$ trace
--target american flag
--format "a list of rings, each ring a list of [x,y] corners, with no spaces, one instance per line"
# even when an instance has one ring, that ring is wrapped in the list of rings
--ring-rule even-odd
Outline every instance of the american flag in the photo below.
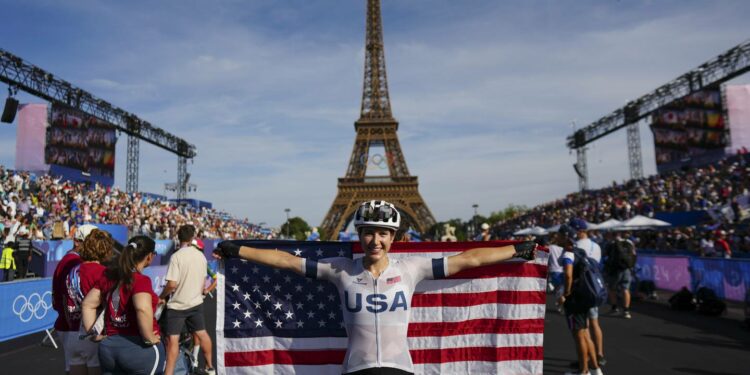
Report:
[[[547,252],[538,252],[537,259],[531,262],[511,261],[489,267],[474,268],[442,280],[423,280],[418,285],[411,303],[411,318],[408,332],[410,351],[417,374],[542,374]],[[221,374],[340,374],[347,343],[338,292],[332,283],[308,279],[289,272],[276,270],[242,260],[226,260],[218,282],[217,341],[218,369]],[[314,260],[333,257],[363,257],[359,243],[326,242],[247,241],[242,244],[263,249],[274,249]],[[491,242],[443,243],[395,243],[389,253],[390,257],[424,256],[434,258],[449,256],[477,246],[504,246],[510,242]]]

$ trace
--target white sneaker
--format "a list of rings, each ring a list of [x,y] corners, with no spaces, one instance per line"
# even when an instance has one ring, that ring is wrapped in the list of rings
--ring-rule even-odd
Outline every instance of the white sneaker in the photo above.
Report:
[[[632,317],[629,311],[624,311],[623,316],[624,319],[631,319]]]
[[[595,368],[597,369],[593,369],[590,371],[590,375],[603,375],[601,368]]]
[[[575,371],[570,371],[568,372],[567,372],[563,375],[591,375],[591,373],[589,372],[584,372],[586,373]]]

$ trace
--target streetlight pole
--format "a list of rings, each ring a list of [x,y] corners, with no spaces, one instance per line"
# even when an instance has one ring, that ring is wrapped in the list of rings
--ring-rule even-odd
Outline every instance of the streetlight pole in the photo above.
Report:
[[[289,225],[290,227],[289,220],[289,214],[291,210],[289,208],[285,208],[284,210],[286,214],[286,226],[287,224],[286,232],[286,236],[288,240],[290,235],[290,230]]]
[[[479,205],[475,203],[471,206],[474,210],[474,215],[471,220],[472,224],[471,229],[472,227],[472,240],[477,231],[477,225],[476,220],[478,213],[478,209]]]

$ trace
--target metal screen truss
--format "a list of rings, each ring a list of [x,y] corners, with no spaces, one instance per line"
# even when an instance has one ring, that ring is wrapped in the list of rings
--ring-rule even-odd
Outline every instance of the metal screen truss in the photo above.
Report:
[[[66,105],[98,118],[113,125],[120,131],[138,138],[154,145],[183,157],[193,158],[197,155],[195,146],[176,136],[162,129],[153,126],[146,121],[93,95],[88,92],[73,85],[34,65],[29,63],[7,51],[0,49],[0,81],[51,102]]]
[[[623,107],[587,126],[578,130],[572,135],[567,138],[567,146],[572,149],[577,149],[631,124],[635,123],[649,115],[657,109],[675,100],[708,87],[714,87],[743,74],[750,71],[750,39],[732,48],[651,92],[628,103]]]

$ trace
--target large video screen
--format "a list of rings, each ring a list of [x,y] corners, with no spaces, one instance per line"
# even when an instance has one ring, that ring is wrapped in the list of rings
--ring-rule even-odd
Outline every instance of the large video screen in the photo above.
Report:
[[[727,130],[724,122],[721,92],[718,87],[697,92],[674,101],[655,111],[652,117],[651,129],[654,137],[656,162],[658,173],[663,173],[679,169],[685,166],[701,166],[723,158],[728,140]]]
[[[116,135],[115,128],[110,124],[81,112],[77,110],[57,105],[52,105],[50,114],[45,151],[45,163],[70,168],[91,174],[93,176],[100,176],[110,178],[114,178]]]

